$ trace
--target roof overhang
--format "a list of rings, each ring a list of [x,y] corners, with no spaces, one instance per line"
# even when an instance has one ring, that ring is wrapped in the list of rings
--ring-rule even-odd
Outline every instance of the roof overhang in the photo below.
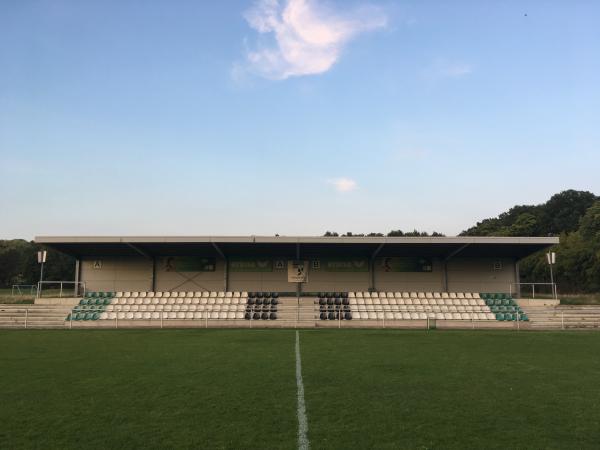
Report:
[[[419,256],[447,258],[451,256],[472,257],[512,257],[520,259],[533,253],[559,243],[559,237],[474,237],[470,236],[450,237],[316,237],[294,236],[132,236],[37,236],[34,241],[75,257],[137,256],[144,255],[149,257],[160,256],[192,255],[217,256],[221,253],[227,256],[273,256],[295,258],[298,249],[302,257],[330,255],[371,257],[376,252],[378,257],[395,256]]]

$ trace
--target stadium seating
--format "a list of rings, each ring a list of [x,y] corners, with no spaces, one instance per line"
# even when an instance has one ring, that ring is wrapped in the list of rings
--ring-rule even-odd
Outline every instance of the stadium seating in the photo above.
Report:
[[[278,319],[280,301],[278,292],[226,292],[188,291],[184,292],[88,292],[72,310],[67,319],[75,321],[136,320],[216,321],[221,320],[273,321]],[[385,321],[418,320],[502,321],[529,321],[527,316],[510,295],[498,293],[442,292],[364,292],[320,292],[314,303],[314,316],[315,320],[338,321],[362,320]],[[283,303],[280,322],[287,320],[290,306]]]
[[[277,315],[279,300],[279,294],[276,292],[249,292],[247,296],[247,300],[244,317],[247,320],[277,320]]]
[[[482,293],[481,297],[499,321],[529,321],[528,317],[510,295],[501,293]]]
[[[352,320],[353,316],[351,309],[350,302],[349,293],[345,292],[320,292],[318,298],[315,303],[318,305],[318,317],[322,320]],[[363,293],[360,293],[362,299]]]
[[[333,297],[347,298],[349,307],[347,314],[355,320],[424,320],[428,319],[445,320],[487,321],[528,320],[527,316],[520,309],[514,300],[506,294],[486,294],[463,292],[350,292],[346,295],[342,293],[334,293]],[[319,306],[318,315],[321,320],[329,320],[341,317],[335,315],[331,316],[329,312],[345,311],[337,309],[330,310],[330,303],[331,293],[319,296],[318,302]]]
[[[241,320],[248,319],[275,320],[277,316],[277,293],[252,293],[252,297],[246,292],[190,292],[88,292],[73,309],[66,320],[175,320]],[[260,313],[257,307],[249,317],[247,307],[255,304],[258,298],[257,294],[260,294]]]

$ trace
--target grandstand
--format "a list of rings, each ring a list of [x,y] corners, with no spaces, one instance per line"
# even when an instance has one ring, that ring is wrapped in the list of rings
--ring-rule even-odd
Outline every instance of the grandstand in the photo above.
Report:
[[[518,296],[519,278],[518,262],[523,257],[557,243],[559,238],[471,237],[246,237],[38,237],[35,241],[76,257],[76,295],[70,300],[60,299],[60,307],[70,306],[65,323],[69,327],[388,327],[424,328],[439,327],[504,328],[528,327],[529,318],[511,294]]]

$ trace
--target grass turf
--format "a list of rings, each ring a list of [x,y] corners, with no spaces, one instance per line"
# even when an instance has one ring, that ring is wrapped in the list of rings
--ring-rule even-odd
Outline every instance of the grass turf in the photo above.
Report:
[[[297,431],[294,344],[295,330],[118,330],[32,331],[0,331],[0,441],[3,448],[295,448]],[[303,375],[309,424],[308,436],[313,449],[394,448],[596,448],[600,438],[600,396],[597,389],[600,376],[600,334],[585,332],[517,332],[362,330],[300,330]]]

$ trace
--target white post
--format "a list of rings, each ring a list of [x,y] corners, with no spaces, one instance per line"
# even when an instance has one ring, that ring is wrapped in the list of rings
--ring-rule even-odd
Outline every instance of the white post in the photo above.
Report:
[[[71,310],[70,317],[70,321],[69,328],[72,329],[73,317],[74,312],[75,311]]]
[[[532,283],[532,298],[535,299],[535,285],[536,284]]]
[[[62,298],[63,287],[63,283],[61,280],[60,285],[59,299],[60,298]]]

